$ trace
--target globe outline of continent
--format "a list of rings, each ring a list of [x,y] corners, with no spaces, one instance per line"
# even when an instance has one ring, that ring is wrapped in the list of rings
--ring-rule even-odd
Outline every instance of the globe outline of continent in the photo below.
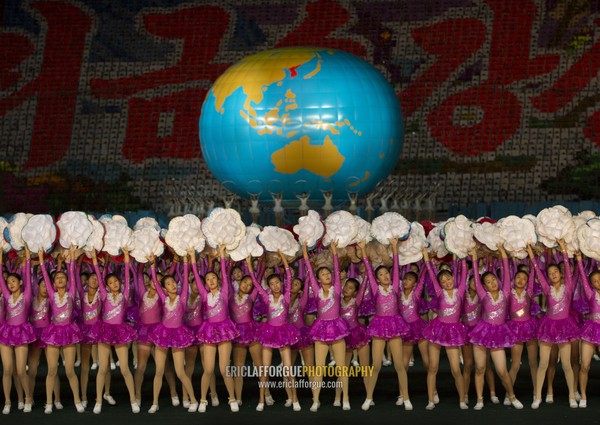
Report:
[[[215,82],[204,100],[199,126],[202,153],[208,167],[216,178],[228,189],[242,197],[258,196],[263,200],[271,200],[272,193],[279,193],[284,200],[295,200],[300,193],[310,193],[319,198],[319,192],[331,192],[334,201],[347,200],[349,192],[360,196],[369,192],[394,169],[401,152],[404,126],[399,102],[392,87],[378,70],[358,57],[340,50],[312,47],[295,47],[268,50],[246,57],[226,70]]]

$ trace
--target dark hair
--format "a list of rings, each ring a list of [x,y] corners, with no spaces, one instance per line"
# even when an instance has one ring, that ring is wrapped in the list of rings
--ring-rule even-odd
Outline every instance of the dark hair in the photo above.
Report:
[[[292,283],[297,280],[298,281],[300,282],[301,290],[305,289],[304,288],[304,281],[302,279],[295,277],[292,279]]]
[[[595,275],[600,275],[600,270],[596,270],[594,271],[593,271],[589,274],[588,278],[591,282],[592,277]]]
[[[276,273],[271,273],[266,279],[267,284],[269,284],[271,280],[277,278],[281,283],[281,277]]]
[[[416,281],[418,280],[418,276],[415,272],[409,271],[404,276],[404,278],[411,277]]]
[[[120,280],[116,274],[114,273],[110,273],[106,275],[104,281],[107,282],[108,282],[109,279],[113,277],[120,281]]]
[[[204,281],[205,281],[207,276],[210,274],[214,274],[218,281],[219,279],[219,277],[217,273],[213,271],[208,271],[204,276]]]
[[[547,267],[546,270],[547,274],[552,266],[553,267],[557,268],[560,273],[562,274],[562,270],[560,268],[559,264],[554,263],[550,263]]]
[[[13,277],[20,281],[22,280],[22,278],[19,274],[11,272],[7,274],[6,281],[9,277]]]
[[[50,276],[52,281],[54,281],[58,273],[59,274],[64,274],[67,279],[68,279],[68,274],[65,272],[61,270],[57,270],[57,271],[52,272]],[[14,275],[14,273],[12,273],[8,275]],[[20,277],[19,278],[20,280]]]
[[[89,278],[91,274],[88,272],[85,271],[80,273],[80,277],[82,277]]]
[[[386,266],[382,265],[378,266],[375,270],[374,274],[375,274],[376,277],[378,273],[378,272],[383,269],[384,269],[389,272],[389,270]]]
[[[522,269],[519,269],[518,267],[516,274],[515,272],[515,277],[520,273],[525,274],[528,279],[529,277],[529,273],[526,271]]]
[[[486,272],[481,275],[481,280],[482,284],[483,282],[484,281],[486,277],[490,276],[490,275],[497,279],[495,275],[493,274],[495,273],[490,272]]]
[[[319,275],[322,270],[326,270],[330,272],[331,274],[331,270],[328,267],[324,266],[322,266],[317,269],[316,273],[317,279]]]
[[[437,280],[440,281],[442,277],[446,275],[450,277],[451,278],[453,278],[453,274],[448,270],[446,269],[442,269],[444,270],[440,270],[437,275]]]
[[[357,279],[352,278],[348,278],[347,280],[346,278],[345,284],[348,283],[353,283],[354,285],[355,291],[359,289],[360,284]]]
[[[175,280],[174,276],[169,274],[164,274],[160,281],[161,287],[165,287],[166,280],[169,278],[172,278],[175,282]]]

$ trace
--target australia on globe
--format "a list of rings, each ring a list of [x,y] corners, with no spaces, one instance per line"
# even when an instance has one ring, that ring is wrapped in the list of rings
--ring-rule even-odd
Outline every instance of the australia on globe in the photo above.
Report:
[[[364,60],[344,51],[313,47],[294,47],[269,50],[248,56],[230,67],[215,81],[204,101],[199,123],[200,142],[204,159],[214,176],[228,189],[245,198],[255,196],[262,200],[271,200],[272,195],[278,194],[285,200],[294,200],[303,193],[314,198],[321,198],[321,192],[330,192],[335,201],[347,200],[350,194],[363,195],[369,192],[394,169],[401,152],[404,131],[401,107],[393,89],[378,70]]]

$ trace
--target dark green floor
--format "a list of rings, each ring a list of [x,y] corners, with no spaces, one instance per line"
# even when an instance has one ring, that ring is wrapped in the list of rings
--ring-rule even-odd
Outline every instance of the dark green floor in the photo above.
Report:
[[[348,421],[369,423],[380,423],[406,420],[429,424],[471,423],[484,421],[488,424],[564,424],[570,421],[586,424],[598,423],[600,416],[600,362],[593,362],[588,387],[588,409],[569,409],[566,385],[559,365],[554,386],[555,404],[543,403],[538,410],[532,410],[530,406],[532,399],[528,367],[524,362],[514,391],[526,407],[522,410],[491,404],[486,389],[486,404],[482,411],[473,411],[475,396],[471,386],[471,409],[466,411],[459,410],[454,384],[447,362],[443,357],[438,378],[438,391],[442,402],[432,411],[425,410],[426,400],[426,375],[417,357],[416,365],[409,370],[409,387],[414,410],[409,412],[394,404],[399,390],[393,367],[383,367],[376,389],[375,398],[376,405],[366,413],[359,408],[364,400],[364,388],[357,377],[350,380],[350,400],[353,409],[347,412],[333,406],[334,390],[323,390],[321,397],[322,406],[317,413],[310,413],[311,398],[310,391],[306,389],[298,390],[302,411],[297,413],[282,405],[286,397],[284,390],[277,389],[272,391],[277,404],[265,407],[264,412],[255,412],[258,396],[256,379],[247,379],[245,384],[244,401],[239,413],[231,413],[226,402],[227,398],[223,382],[218,378],[217,384],[221,405],[215,408],[209,406],[206,413],[189,413],[181,407],[171,407],[167,384],[163,385],[159,412],[152,415],[147,413],[151,403],[153,369],[149,365],[144,383],[141,413],[135,415],[131,412],[126,389],[118,370],[113,372],[112,396],[118,401],[116,407],[104,403],[101,415],[92,414],[93,401],[84,414],[78,414],[73,405],[66,377],[62,376],[61,393],[65,409],[49,415],[43,414],[43,402],[45,398],[44,377],[45,368],[41,366],[34,397],[37,402],[31,414],[24,414],[16,410],[16,400],[13,400],[13,409],[10,415],[0,415],[0,424],[7,424],[94,424],[195,424],[201,423],[222,424],[241,421],[248,424],[259,423],[263,424],[322,423],[335,424]],[[201,370],[198,370],[193,379],[194,388],[199,392]],[[95,372],[92,372],[88,394],[93,399],[94,392]],[[504,392],[497,378],[498,397],[502,400]]]

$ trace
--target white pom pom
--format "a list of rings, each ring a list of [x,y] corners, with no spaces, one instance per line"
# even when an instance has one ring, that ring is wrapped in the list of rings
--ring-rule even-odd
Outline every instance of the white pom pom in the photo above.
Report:
[[[422,249],[427,247],[428,245],[427,239],[425,235],[425,231],[423,227],[419,222],[415,221],[411,225],[410,235],[406,240],[399,243],[398,250],[399,265],[404,265],[414,263],[419,261],[423,258]]]
[[[166,242],[178,255],[182,256],[187,255],[188,251],[193,250],[198,253],[204,249],[206,241],[202,229],[202,224],[197,216],[188,213],[187,215],[173,218],[170,222],[164,237]]]
[[[507,252],[517,258],[524,258],[528,255],[526,250],[528,245],[535,245],[537,242],[537,236],[535,226],[532,220],[527,218],[521,218],[511,215],[497,222],[500,229],[500,234],[504,241],[504,247]]]
[[[251,225],[246,228],[246,234],[236,249],[227,252],[233,261],[241,261],[245,259],[249,256],[256,257],[260,257],[264,253],[264,249],[258,242],[257,238],[261,231],[261,229],[255,225]]]
[[[504,240],[501,235],[499,226],[495,224],[488,222],[481,223],[473,223],[473,233],[475,238],[482,244],[492,251],[496,251],[498,246],[503,244]]]
[[[295,256],[298,252],[300,246],[290,231],[274,226],[265,226],[257,237],[259,241],[266,251],[273,252],[280,252],[285,255],[290,256]]]
[[[25,245],[25,243],[22,238],[22,230],[29,220],[33,215],[24,213],[15,213],[9,220],[7,226],[7,231],[5,231],[5,237],[11,246],[14,250],[19,251],[23,249]]]
[[[383,245],[389,245],[389,239],[398,239],[403,240],[407,238],[411,229],[411,223],[399,213],[393,212],[386,212],[373,220],[371,227],[371,233],[374,239]]]
[[[127,248],[130,246],[130,242],[132,235],[132,229],[130,229],[124,217],[116,215],[109,219],[105,219],[104,225],[105,227],[104,246],[101,250],[115,257],[121,253],[122,248]]]
[[[580,226],[577,232],[579,247],[582,253],[588,257],[595,259],[600,261],[600,218],[592,218],[585,223],[584,225]]]
[[[134,231],[139,230],[145,227],[150,227],[155,229],[160,232],[161,229],[159,224],[158,223],[155,218],[149,217],[141,217],[135,224],[133,228]]]
[[[210,213],[202,222],[201,227],[204,234],[209,245],[214,248],[223,245],[228,249],[232,250],[237,247],[245,235],[246,227],[237,211],[230,208],[226,209],[222,208],[215,208]]]
[[[354,215],[346,211],[338,210],[330,214],[325,220],[325,235],[322,242],[327,246],[332,242],[335,241],[340,249],[349,245],[354,239],[358,230],[354,216]]]
[[[300,243],[302,244],[306,243],[307,247],[311,249],[315,246],[323,236],[325,232],[325,227],[322,221],[319,213],[313,210],[309,210],[306,216],[300,217],[298,224],[293,227],[293,231],[298,237]]]
[[[538,236],[541,242],[548,247],[552,248],[556,246],[556,241],[560,239],[565,239],[567,235],[575,232],[575,225],[573,221],[571,213],[564,207],[559,205],[541,210],[536,219]]]
[[[354,217],[356,226],[357,228],[357,232],[355,238],[351,242],[351,244],[357,244],[363,241],[366,243],[370,242],[372,240],[371,231],[371,224],[356,214]]]
[[[160,239],[160,232],[152,226],[144,226],[132,232],[132,248],[130,253],[133,258],[140,263],[146,263],[150,257],[163,255],[164,250],[164,246]]]
[[[22,238],[31,252],[36,253],[41,249],[45,252],[49,252],[52,248],[56,239],[57,232],[53,218],[49,215],[40,214],[32,216],[22,230]]]
[[[472,222],[463,215],[460,215],[455,218],[448,221],[444,227],[445,238],[444,242],[448,251],[460,258],[465,258],[470,250],[476,246],[476,242],[473,238],[473,229],[471,226]]]
[[[86,242],[86,244],[83,248],[85,253],[88,258],[92,258],[92,253],[96,253],[102,250],[104,244],[105,228],[103,223],[93,217],[92,215],[88,214],[88,218],[92,224],[93,230],[90,236]]]
[[[433,229],[429,233],[427,237],[430,247],[430,249],[434,254],[437,258],[442,258],[449,254],[447,249],[441,236],[442,229],[443,229],[446,223],[445,221],[443,222],[435,223]]]
[[[56,224],[60,232],[59,242],[61,246],[68,249],[72,246],[78,248],[82,248],[86,245],[87,240],[93,231],[93,226],[88,217],[84,212],[76,211],[69,211],[61,214]]]

